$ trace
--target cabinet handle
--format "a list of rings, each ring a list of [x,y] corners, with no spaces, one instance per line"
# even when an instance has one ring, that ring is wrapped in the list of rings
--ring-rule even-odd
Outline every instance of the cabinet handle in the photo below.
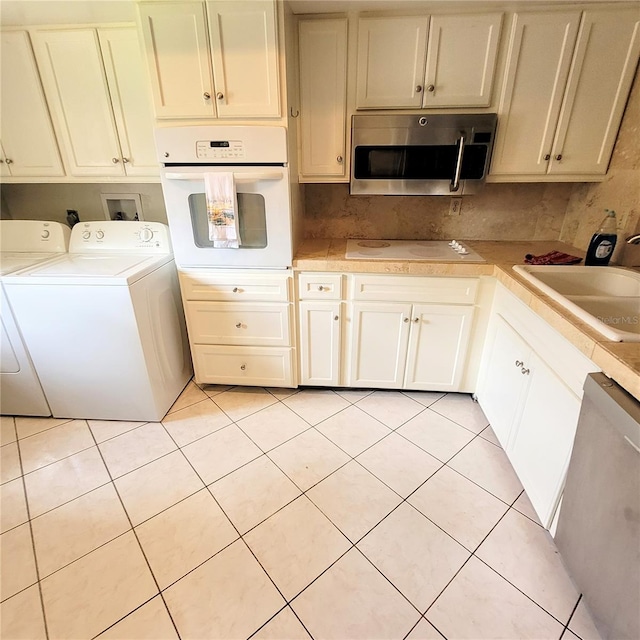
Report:
[[[238,287],[234,287],[233,290],[234,293],[238,293],[239,292],[239,288]]]
[[[335,316],[334,317],[334,321],[338,321],[339,320],[339,316],[337,315]]]
[[[416,92],[419,93],[422,91],[422,87],[421,85],[417,85],[415,89]]]
[[[521,372],[524,375],[529,375],[530,371],[528,368],[524,369],[526,368],[522,367]]]
[[[216,95],[216,97],[218,100],[222,100],[224,98],[224,94],[222,92],[218,92]]]
[[[408,323],[410,321],[409,318],[405,317],[403,320],[404,323]]]
[[[336,159],[338,163],[342,163],[343,161],[343,157],[342,155],[338,155]]]
[[[112,158],[112,163],[116,164],[120,162],[120,159],[115,157]]]
[[[244,371],[246,370],[246,364],[242,364],[240,367],[241,370]]]
[[[325,288],[321,285],[318,286],[318,291],[323,291],[324,289]]]
[[[414,318],[413,322],[416,323],[418,323],[420,321],[419,317],[415,317],[417,318]]]
[[[550,154],[545,154],[544,159],[546,161],[550,160]]]
[[[523,361],[516,360],[515,362],[515,366],[519,368],[521,368],[523,365],[524,364]]]
[[[129,163],[129,159],[125,157],[123,157],[122,160],[123,163]]]
[[[13,163],[13,160],[9,158],[6,158],[5,161],[6,164],[9,165]]]
[[[427,86],[427,91],[432,93],[433,92],[435,91],[435,85],[431,84]]]
[[[204,92],[203,94],[203,98],[206,100],[210,100],[211,98],[211,96],[209,92]]]
[[[557,161],[561,161],[562,159],[562,154],[559,154],[555,156],[555,160]]]
[[[242,328],[242,324],[243,323],[239,322],[235,325],[237,329],[238,329]]]

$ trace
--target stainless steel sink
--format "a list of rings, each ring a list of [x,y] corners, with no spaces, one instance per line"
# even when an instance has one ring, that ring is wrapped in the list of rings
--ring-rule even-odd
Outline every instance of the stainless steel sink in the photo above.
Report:
[[[512,268],[538,289],[549,296],[594,329],[610,340],[626,342],[640,342],[640,273],[616,267],[568,266],[550,266],[517,265]]]

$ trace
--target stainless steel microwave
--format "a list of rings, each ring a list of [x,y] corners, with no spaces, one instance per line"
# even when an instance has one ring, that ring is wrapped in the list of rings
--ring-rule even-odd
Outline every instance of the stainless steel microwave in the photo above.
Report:
[[[350,191],[352,195],[467,195],[476,192],[484,183],[489,167],[497,120],[497,114],[447,114],[441,115],[358,115],[352,116],[352,139]]]

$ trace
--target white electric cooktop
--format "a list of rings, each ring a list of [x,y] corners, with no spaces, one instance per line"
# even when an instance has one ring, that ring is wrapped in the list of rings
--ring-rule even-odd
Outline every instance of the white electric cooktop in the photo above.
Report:
[[[486,262],[478,253],[471,249],[463,243],[455,241],[389,240],[364,240],[352,239],[347,241],[346,259],[379,260],[424,261],[460,261],[480,263]]]

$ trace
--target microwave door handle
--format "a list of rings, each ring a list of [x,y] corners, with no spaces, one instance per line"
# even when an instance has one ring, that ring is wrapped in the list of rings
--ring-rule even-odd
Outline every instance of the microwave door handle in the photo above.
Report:
[[[264,180],[280,180],[284,177],[282,172],[263,172],[261,173],[234,173],[234,178],[236,183],[249,183]],[[171,180],[204,180],[204,173],[184,173],[168,172],[164,174],[166,179]]]
[[[457,192],[459,188],[462,164],[465,142],[465,137],[466,137],[464,132],[460,132],[458,155],[457,160],[454,177],[451,183],[449,188],[450,192]]]

